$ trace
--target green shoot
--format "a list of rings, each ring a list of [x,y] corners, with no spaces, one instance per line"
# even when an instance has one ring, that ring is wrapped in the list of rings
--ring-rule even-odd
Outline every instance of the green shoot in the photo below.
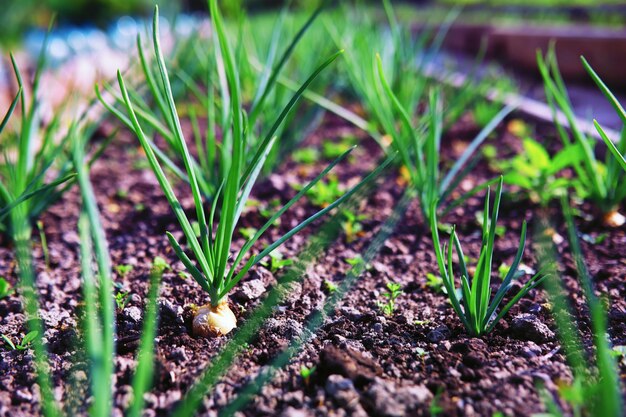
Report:
[[[295,150],[292,154],[292,158],[294,162],[304,164],[312,164],[318,161],[320,156],[319,150],[315,148],[311,147],[302,148]]]
[[[469,333],[473,336],[481,336],[491,331],[499,321],[516,303],[546,277],[540,273],[534,275],[502,309],[496,314],[498,308],[511,287],[523,255],[526,239],[526,222],[523,223],[519,248],[509,271],[492,299],[491,279],[494,245],[496,234],[496,229],[501,197],[503,178],[499,178],[495,201],[489,218],[490,200],[490,192],[488,188],[484,209],[484,218],[482,228],[482,245],[474,276],[470,278],[463,251],[454,227],[448,244],[447,257],[440,241],[436,215],[431,218],[431,232],[440,273],[450,301],[455,312]],[[460,296],[458,295],[453,267],[453,248],[458,256],[461,273],[460,282]]]
[[[377,305],[386,316],[392,316],[396,308],[396,301],[399,296],[403,293],[401,285],[397,283],[389,282],[386,285],[388,291],[382,293],[383,297],[387,298],[387,302],[377,302]]]
[[[312,375],[315,371],[317,366],[313,366],[309,368],[304,365],[302,365],[300,371],[300,376],[306,385],[308,386],[310,382],[310,379]]]
[[[0,277],[0,299],[6,298],[7,297],[13,293],[13,291],[12,287],[8,281],[3,277]]]
[[[322,143],[322,156],[327,159],[334,159],[340,156],[355,145],[357,141],[352,136],[348,136],[343,138],[339,141],[325,140]]]
[[[121,264],[119,265],[115,265],[114,268],[117,274],[121,277],[125,277],[133,270],[133,266],[129,264]]]
[[[324,282],[324,286],[327,291],[331,294],[332,294],[338,290],[338,285],[333,282],[329,280],[325,280]]]
[[[320,181],[306,193],[306,195],[313,205],[322,208],[326,207],[343,195],[344,191],[342,189],[336,176],[330,174],[327,181]]]
[[[351,243],[355,241],[363,232],[363,226],[361,222],[366,219],[366,215],[359,215],[351,211],[347,210],[343,210],[342,212],[345,218],[345,222],[342,222],[342,227],[346,237],[346,243]]]
[[[626,125],[626,112],[617,99],[596,73],[585,59],[584,57],[581,57],[584,67],[605,96],[609,101],[622,121],[622,123]],[[610,138],[606,134],[602,128],[596,120],[594,120],[594,124],[598,132],[609,150],[613,155],[618,164],[626,171],[626,160],[624,156],[626,152],[624,148],[626,141],[622,138],[619,145],[617,147]]]
[[[161,271],[171,270],[172,268],[168,261],[164,259],[164,258],[160,256],[156,256],[153,261],[152,264],[153,269],[157,269]]]
[[[130,296],[130,292],[128,291],[120,291],[116,293],[115,298],[115,302],[117,307],[120,311],[124,309],[129,300]]]
[[[427,278],[426,286],[438,292],[446,294],[446,288],[445,288],[443,279],[438,275],[428,272],[430,273],[426,273],[426,280]]]
[[[285,267],[293,264],[293,259],[284,259],[283,254],[279,251],[274,249],[269,255],[269,261],[267,260],[261,261],[261,265],[265,266],[267,268],[273,273],[275,273]]]
[[[15,344],[9,337],[4,334],[1,335],[2,338],[12,350],[21,350],[19,351],[27,350],[38,335],[38,331],[31,331],[25,335],[19,343]]]

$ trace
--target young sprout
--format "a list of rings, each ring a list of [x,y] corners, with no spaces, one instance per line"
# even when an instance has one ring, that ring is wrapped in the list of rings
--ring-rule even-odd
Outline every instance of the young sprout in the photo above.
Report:
[[[121,265],[116,265],[114,268],[118,275],[122,277],[126,276],[133,270],[133,266],[129,264],[119,264]]]
[[[448,244],[447,257],[440,243],[436,214],[431,220],[431,230],[437,261],[446,291],[455,313],[472,336],[481,336],[491,331],[499,321],[516,303],[546,277],[540,273],[534,275],[504,307],[497,313],[498,308],[511,287],[523,255],[526,239],[526,222],[523,223],[518,250],[509,270],[492,300],[491,276],[492,272],[493,253],[503,180],[501,176],[497,187],[495,201],[489,218],[488,216],[490,205],[490,192],[488,188],[484,209],[484,216],[482,230],[482,244],[474,276],[470,277],[462,248],[454,227]],[[453,247],[457,252],[461,274],[460,279],[460,296],[457,291],[453,265]]]
[[[247,139],[246,112],[242,104],[239,72],[216,0],[211,0],[209,4],[217,41],[219,45],[219,56],[229,93],[229,107],[224,109],[230,121],[224,134],[231,141],[232,150],[229,156],[230,163],[219,183],[219,187],[211,199],[210,210],[206,213],[202,193],[182,129],[177,108],[173,97],[168,72],[160,46],[158,8],[155,7],[153,23],[153,45],[161,79],[159,93],[165,101],[169,116],[175,127],[173,138],[176,148],[180,149],[194,201],[196,217],[200,228],[200,237],[196,234],[157,158],[155,144],[146,136],[135,111],[135,105],[129,94],[122,76],[118,71],[118,81],[128,117],[109,105],[109,109],[133,131],[139,140],[149,163],[182,229],[193,257],[188,256],[174,236],[168,232],[167,236],[176,254],[191,275],[208,294],[211,302],[196,309],[193,321],[193,334],[206,337],[226,334],[236,327],[236,319],[227,302],[227,295],[248,271],[295,234],[336,207],[360,189],[363,184],[378,174],[384,165],[369,175],[358,185],[338,199],[296,226],[255,255],[251,254],[254,245],[269,227],[315,185],[337,164],[347,157],[349,150],[331,164],[281,208],[246,242],[236,254],[231,253],[233,240],[239,220],[268,154],[277,140],[274,133],[308,86],[317,76],[340,55],[341,51],[333,55],[319,66],[291,99],[262,141],[255,142],[252,148]]]
[[[284,259],[283,254],[277,250],[273,250],[269,255],[270,259],[261,261],[261,265],[265,266],[267,268],[273,273],[275,273],[285,267],[293,264],[293,259]]]
[[[10,295],[13,291],[11,286],[7,280],[3,277],[0,277],[0,299],[2,299]]]
[[[388,292],[384,292],[382,295],[389,300],[386,302],[377,302],[378,306],[384,314],[388,316],[392,316],[396,308],[395,303],[397,298],[403,293],[401,285],[397,283],[389,282],[386,285]]]
[[[337,291],[338,289],[338,285],[333,282],[329,280],[325,280],[324,282],[324,286],[329,293],[331,294]]]
[[[310,382],[310,379],[312,375],[315,371],[316,370],[316,366],[308,367],[304,365],[301,365],[300,375],[306,386],[307,385],[308,386]]]
[[[7,335],[3,334],[1,336],[3,340],[7,343],[12,350],[20,350],[20,351],[28,349],[30,345],[38,335],[38,331],[31,331],[25,335],[19,343],[15,344]]]

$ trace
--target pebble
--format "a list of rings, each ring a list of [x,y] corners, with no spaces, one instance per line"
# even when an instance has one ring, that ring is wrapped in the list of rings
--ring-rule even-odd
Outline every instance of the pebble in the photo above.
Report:
[[[142,317],[142,312],[138,307],[134,306],[131,306],[124,309],[122,315],[125,319],[129,320],[135,323],[139,323],[141,321]]]
[[[513,336],[522,340],[530,340],[539,343],[544,343],[553,339],[555,335],[544,323],[540,321],[538,317],[534,315],[525,313],[527,314],[520,314],[514,317],[511,322],[510,330]]]
[[[430,403],[433,397],[432,393],[423,385],[409,385],[405,383],[401,386],[397,386],[392,382],[377,378],[367,391],[367,397],[370,402],[373,409],[373,414],[388,417],[400,417],[413,414],[420,404]]]
[[[357,402],[358,402],[359,395],[356,390],[351,380],[340,375],[333,374],[328,377],[325,387],[326,392],[340,407],[347,407]]]

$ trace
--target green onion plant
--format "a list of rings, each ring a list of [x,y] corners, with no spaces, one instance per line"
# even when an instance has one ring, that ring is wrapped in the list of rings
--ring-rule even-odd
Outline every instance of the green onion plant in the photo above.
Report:
[[[236,320],[225,299],[230,291],[250,269],[292,236],[340,204],[361,187],[376,171],[355,187],[334,202],[305,220],[255,255],[250,255],[253,246],[270,226],[288,209],[327,174],[333,167],[348,156],[350,149],[334,161],[280,209],[243,245],[235,256],[231,258],[231,249],[239,219],[268,154],[276,142],[275,127],[271,128],[261,141],[252,148],[248,146],[248,116],[242,105],[240,81],[235,59],[216,0],[211,0],[209,5],[227,87],[223,93],[229,97],[229,107],[225,118],[229,121],[223,135],[229,137],[232,144],[229,154],[230,163],[219,182],[219,186],[212,198],[210,210],[205,212],[203,196],[182,130],[179,116],[171,91],[168,73],[160,46],[158,26],[158,6],[155,10],[153,24],[153,42],[162,88],[159,93],[164,98],[169,120],[174,120],[174,134],[175,146],[181,150],[195,205],[195,210],[200,232],[197,236],[188,217],[181,206],[163,169],[156,154],[154,144],[145,134],[122,76],[118,73],[119,85],[128,116],[109,106],[114,113],[132,129],[142,145],[152,169],[181,226],[194,260],[188,256],[174,236],[168,232],[167,236],[178,257],[192,276],[209,295],[210,303],[197,309],[194,321],[194,333],[203,336],[226,334],[236,326]],[[334,54],[315,69],[309,78],[292,98],[272,126],[278,126],[314,78],[340,55],[341,51]]]
[[[488,188],[484,209],[481,249],[473,277],[470,276],[461,244],[454,227],[448,243],[447,257],[445,247],[441,247],[436,215],[433,204],[433,214],[430,224],[434,247],[440,272],[447,295],[455,312],[469,333],[473,336],[481,336],[490,332],[504,315],[523,297],[545,279],[545,275],[541,273],[536,274],[528,280],[516,294],[497,312],[500,305],[511,288],[514,280],[519,277],[518,270],[523,254],[526,241],[526,222],[523,223],[518,250],[509,270],[492,299],[491,281],[494,245],[495,241],[497,220],[500,206],[503,177],[499,178],[495,200],[489,217],[490,203],[490,192]],[[455,250],[459,260],[460,276],[460,289],[457,291],[453,262],[453,250]]]

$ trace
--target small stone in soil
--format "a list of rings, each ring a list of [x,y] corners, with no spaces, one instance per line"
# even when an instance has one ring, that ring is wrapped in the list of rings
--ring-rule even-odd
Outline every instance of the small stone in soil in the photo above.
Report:
[[[541,322],[537,316],[530,314],[520,314],[515,316],[511,322],[510,330],[513,336],[522,340],[530,340],[539,343],[544,343],[554,338],[554,333],[542,322]]]
[[[351,380],[340,375],[330,375],[327,380],[325,387],[326,392],[340,407],[347,407],[357,402],[359,397]]]
[[[442,325],[432,330],[427,334],[427,338],[429,342],[434,343],[438,343],[448,338],[450,334],[449,330],[446,325]]]
[[[405,383],[401,386],[397,386],[392,382],[377,378],[367,391],[367,397],[362,399],[369,403],[371,410],[370,414],[388,417],[400,417],[409,415],[417,409],[420,404],[430,403],[433,397],[432,393],[424,385],[409,385]]]

